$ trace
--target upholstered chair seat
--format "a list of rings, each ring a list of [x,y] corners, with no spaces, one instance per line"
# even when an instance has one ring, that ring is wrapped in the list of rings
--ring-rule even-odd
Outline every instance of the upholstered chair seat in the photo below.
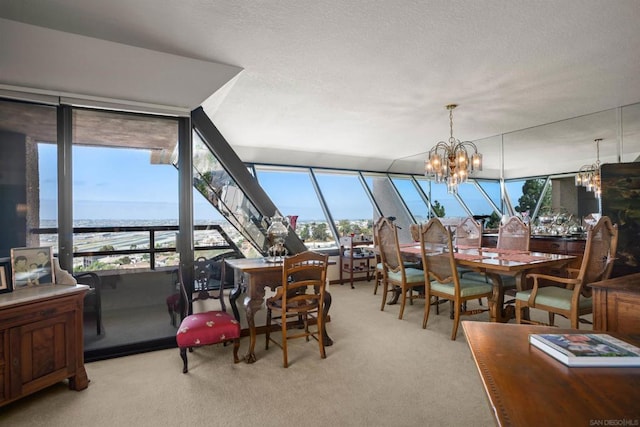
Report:
[[[180,348],[189,347],[196,347],[208,343],[222,342],[239,338],[241,330],[240,323],[229,313],[217,311],[209,311],[190,315],[184,319],[179,328],[176,337],[177,344]]]

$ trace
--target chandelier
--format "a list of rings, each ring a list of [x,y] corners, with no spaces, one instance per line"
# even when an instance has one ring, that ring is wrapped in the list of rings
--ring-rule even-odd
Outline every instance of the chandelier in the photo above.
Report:
[[[428,153],[427,159],[425,161],[425,175],[434,178],[437,183],[447,183],[447,191],[450,193],[457,193],[458,184],[466,182],[470,173],[477,170],[482,170],[482,156],[478,151],[476,145],[470,141],[460,141],[453,137],[453,110],[458,106],[455,104],[445,106],[449,110],[450,130],[450,136],[448,142],[442,141],[438,142]]]
[[[589,165],[585,165],[581,167],[575,177],[575,185],[585,187],[588,192],[594,192],[596,197],[600,199],[601,193],[601,180],[599,154],[599,144],[602,140],[601,138],[599,139],[595,139],[596,145],[597,158],[596,163]]]

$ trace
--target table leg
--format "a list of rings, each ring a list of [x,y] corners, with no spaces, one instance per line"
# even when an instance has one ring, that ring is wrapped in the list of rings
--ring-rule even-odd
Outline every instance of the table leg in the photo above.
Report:
[[[249,329],[250,342],[248,351],[244,358],[247,363],[253,363],[256,361],[255,348],[257,337],[255,321],[255,313],[260,310],[264,300],[265,292],[265,288],[264,284],[257,283],[254,275],[246,275],[248,280],[247,293],[244,302],[246,317]]]
[[[331,294],[325,290],[324,300],[323,313],[324,319],[326,319],[331,305],[332,299]],[[326,320],[323,326],[323,338],[324,346],[329,346],[333,345],[333,340],[327,335]]]
[[[489,276],[493,285],[493,294],[491,300],[489,301],[490,315],[491,322],[498,322],[505,323],[509,321],[514,315],[512,307],[504,309],[504,287],[500,275],[495,273],[486,272],[487,276]]]

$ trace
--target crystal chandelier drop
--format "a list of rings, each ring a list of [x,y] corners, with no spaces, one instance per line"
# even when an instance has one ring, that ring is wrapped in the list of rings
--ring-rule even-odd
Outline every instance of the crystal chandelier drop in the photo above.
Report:
[[[596,163],[589,165],[585,165],[581,167],[575,177],[575,185],[585,187],[588,192],[594,192],[597,198],[601,198],[601,177],[600,170],[599,149],[599,145],[602,139],[595,139],[596,145],[597,158]]]
[[[466,182],[468,177],[473,171],[482,170],[482,156],[478,151],[476,145],[470,141],[460,141],[453,136],[453,110],[458,106],[455,104],[445,106],[449,110],[450,128],[450,136],[448,142],[440,141],[429,151],[427,159],[425,161],[425,176],[434,178],[436,182],[440,183],[445,182],[449,193],[457,193],[458,184]]]

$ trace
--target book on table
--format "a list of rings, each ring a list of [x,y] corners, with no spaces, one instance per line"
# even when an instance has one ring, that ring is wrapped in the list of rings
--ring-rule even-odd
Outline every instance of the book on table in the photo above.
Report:
[[[529,343],[538,348],[568,366],[573,367],[640,367],[640,348],[607,334],[597,333],[571,333],[567,334],[529,334]]]

